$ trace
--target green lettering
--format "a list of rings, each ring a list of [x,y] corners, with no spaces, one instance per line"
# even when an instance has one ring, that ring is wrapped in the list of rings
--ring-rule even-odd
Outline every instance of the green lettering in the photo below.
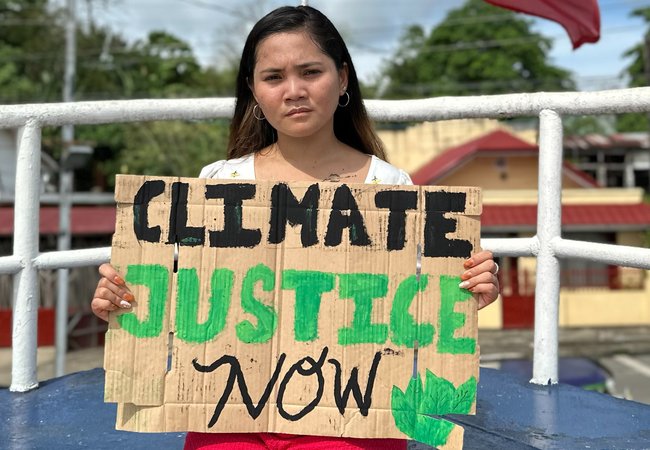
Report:
[[[440,285],[441,301],[439,317],[439,336],[437,349],[439,353],[460,354],[475,354],[476,344],[475,339],[466,337],[454,338],[454,332],[465,324],[466,320],[465,314],[454,311],[455,303],[466,301],[473,297],[469,292],[458,287],[460,281],[460,277],[440,276]]]
[[[258,264],[248,270],[242,283],[241,300],[242,309],[246,312],[254,315],[257,319],[257,328],[250,321],[245,320],[237,324],[236,329],[237,336],[242,342],[249,343],[261,343],[266,342],[272,338],[277,326],[277,313],[272,305],[266,305],[254,297],[254,287],[258,281],[262,281],[262,289],[267,292],[275,290],[275,274],[270,268],[262,264]]]
[[[284,270],[282,276],[282,289],[291,289],[295,291],[294,332],[295,340],[303,342],[316,340],[318,333],[318,319],[320,308],[322,293],[330,291],[334,288],[334,274],[314,271]]]
[[[196,268],[180,269],[178,273],[177,294],[176,331],[178,338],[187,342],[198,343],[208,342],[224,329],[231,299],[234,278],[233,271],[226,269],[215,269],[211,277],[211,293],[209,301],[210,307],[207,320],[199,325],[198,321],[199,299],[199,281]]]
[[[340,286],[339,290],[341,299],[353,298],[355,306],[351,326],[338,329],[338,341],[340,345],[347,345],[363,343],[385,343],[388,333],[388,324],[371,324],[371,316],[373,299],[386,297],[388,284],[388,275],[382,274],[353,273],[355,274],[339,274]]]
[[[416,324],[413,316],[409,313],[409,309],[417,293],[425,290],[428,284],[428,277],[425,275],[421,275],[419,282],[414,274],[402,281],[398,287],[395,294],[391,311],[390,325],[392,342],[398,345],[413,348],[416,340],[421,348],[432,343],[435,330],[431,323]]]
[[[143,285],[148,287],[149,291],[149,296],[148,300],[149,312],[147,319],[141,322],[137,317],[136,314],[132,312],[117,316],[117,321],[124,330],[139,338],[151,337],[155,337],[159,336],[162,330],[165,311],[165,307],[168,291],[168,270],[165,266],[153,264],[151,265],[128,265],[125,278],[126,282],[132,285]]]

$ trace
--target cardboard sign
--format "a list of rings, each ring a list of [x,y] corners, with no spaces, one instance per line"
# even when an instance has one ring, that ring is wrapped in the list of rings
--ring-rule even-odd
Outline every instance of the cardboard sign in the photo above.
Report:
[[[480,189],[474,188],[307,183],[238,182],[198,179],[118,176],[116,191],[118,211],[111,262],[124,276],[136,299],[133,309],[112,314],[106,340],[106,401],[118,403],[117,429],[137,431],[266,432],[330,436],[410,438],[440,447],[462,445],[462,429],[438,416],[474,413],[478,374],[477,303],[468,291],[458,288],[463,261],[479,248]]]

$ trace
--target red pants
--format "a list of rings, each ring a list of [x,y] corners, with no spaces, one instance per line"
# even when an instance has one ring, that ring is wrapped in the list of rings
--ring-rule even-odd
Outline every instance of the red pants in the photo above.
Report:
[[[281,450],[349,450],[353,449],[376,450],[406,450],[408,441],[400,439],[376,439],[342,438],[315,436],[309,436],[269,433],[231,433],[225,434],[188,432],[186,438],[184,450],[223,450],[227,449],[238,450],[258,450],[262,449]]]

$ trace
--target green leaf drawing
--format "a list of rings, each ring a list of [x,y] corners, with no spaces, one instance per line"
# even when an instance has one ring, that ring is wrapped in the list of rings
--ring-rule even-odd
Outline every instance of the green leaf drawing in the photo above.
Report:
[[[475,378],[471,377],[464,383],[457,388],[447,380],[437,376],[426,369],[425,386],[422,385],[421,377],[411,378],[405,392],[401,391],[398,387],[393,386],[391,398],[391,408],[397,428],[408,436],[415,440],[435,447],[445,444],[455,424],[445,420],[431,417],[448,414],[468,414],[476,397],[477,382]]]

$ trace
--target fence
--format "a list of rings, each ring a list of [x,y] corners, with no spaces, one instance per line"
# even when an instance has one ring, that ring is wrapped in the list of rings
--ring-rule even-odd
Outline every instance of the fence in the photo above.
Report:
[[[539,384],[556,383],[558,375],[558,306],[560,279],[559,258],[580,258],[610,264],[650,269],[650,249],[567,240],[561,237],[561,171],[563,144],[561,115],[609,114],[650,111],[650,88],[631,89],[583,93],[542,93],[471,97],[446,97],[431,99],[392,101],[367,100],[366,105],[373,119],[383,121],[433,121],[464,118],[478,118],[539,117],[540,138],[537,234],[531,238],[485,239],[480,243],[498,256],[537,256],[536,280],[546,280],[536,286],[533,378],[531,382]],[[11,390],[22,392],[37,388],[36,364],[37,342],[38,271],[43,269],[68,268],[99,264],[109,260],[111,248],[105,248],[39,253],[39,176],[42,127],[49,126],[120,123],[159,120],[202,120],[231,117],[234,106],[233,99],[190,99],[184,100],[141,100],[5,106],[0,106],[0,128],[20,128],[16,176],[15,214],[13,255],[0,257],[0,273],[14,274],[13,354]]]

